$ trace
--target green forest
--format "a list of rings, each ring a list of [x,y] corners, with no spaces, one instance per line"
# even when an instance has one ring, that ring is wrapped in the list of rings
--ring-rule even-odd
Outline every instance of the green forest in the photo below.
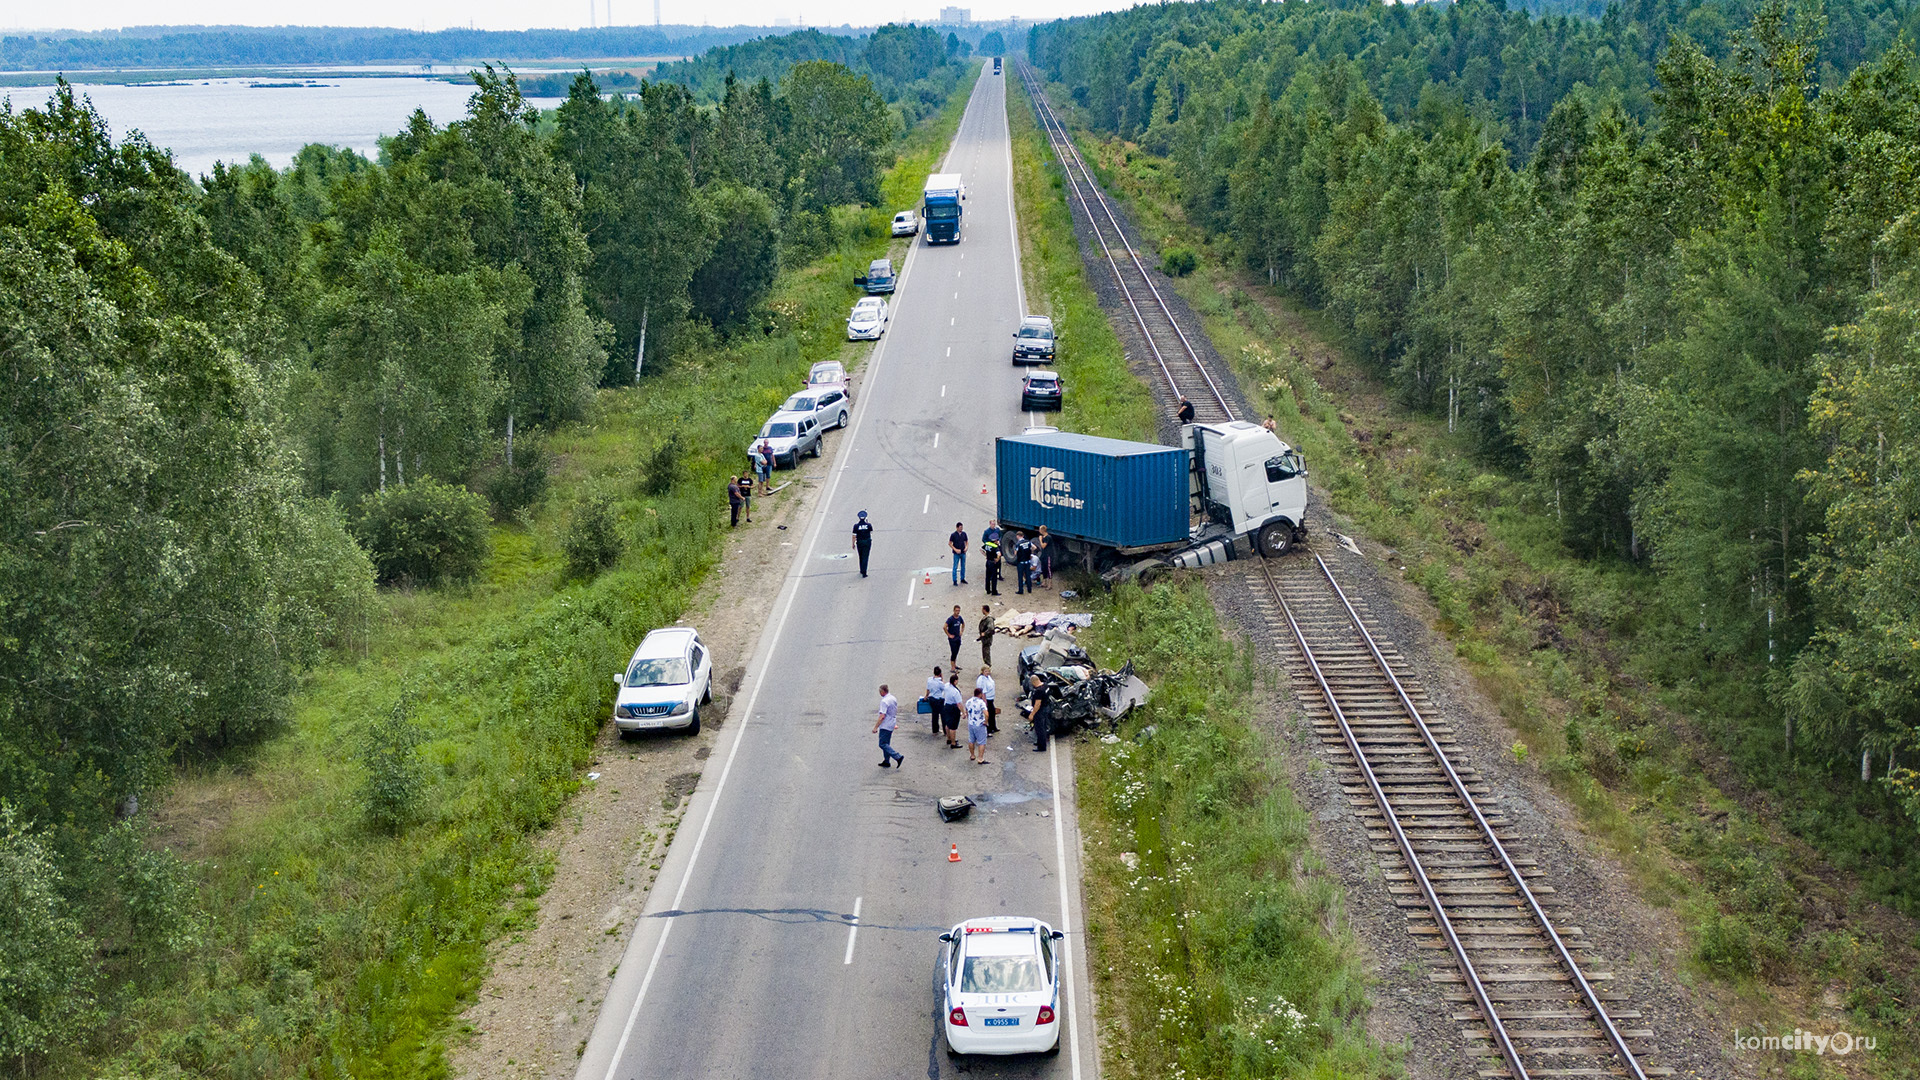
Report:
[[[140,1075],[422,1075],[444,1069],[436,1027],[465,992],[508,894],[538,888],[537,862],[523,840],[570,792],[603,682],[571,671],[677,611],[714,543],[711,498],[738,442],[805,365],[807,326],[844,317],[845,274],[796,300],[772,301],[781,273],[827,255],[851,265],[885,237],[882,185],[904,129],[874,81],[837,63],[814,59],[726,90],[710,107],[673,82],[609,100],[584,73],[558,110],[532,110],[510,72],[478,70],[466,117],[441,127],[417,112],[372,160],[334,147],[310,145],[284,170],[260,160],[193,179],[137,134],[122,138],[65,84],[44,107],[0,110],[0,488],[0,688],[0,1068],[34,1074],[109,1031],[113,1046],[155,1028]],[[563,438],[577,469],[611,445],[587,439],[595,416],[653,444],[633,479],[571,509],[563,564],[533,577],[555,592],[611,576],[619,592],[518,615],[476,646],[496,689],[544,719],[485,737],[419,714],[468,689],[465,669],[435,688],[388,666],[368,645],[444,604],[456,613],[502,542],[522,575],[551,510],[544,501]],[[255,844],[260,866],[193,864],[150,841],[151,815],[177,770],[260,769],[292,752],[315,755],[290,773],[304,788],[316,762],[349,764],[321,813]],[[337,704],[298,695],[329,657],[356,693]],[[672,422],[666,439],[607,401],[656,400]],[[296,704],[352,714],[324,729],[292,724]],[[687,428],[699,398],[738,383],[738,401],[699,407],[705,427]],[[328,731],[321,746],[275,750],[278,735]],[[633,533],[646,567],[609,576]],[[407,831],[444,788],[436,828]]]
[[[701,56],[660,66],[653,74],[658,80],[683,84],[703,103],[722,102],[735,81],[776,78],[797,63],[828,60],[867,76],[910,124],[945,100],[963,71],[961,63],[973,53],[971,45],[952,32],[943,33],[928,27],[890,25],[876,29],[870,36],[853,37],[808,30],[714,48]]]
[[[1601,20],[1510,10],[1499,2],[1406,6],[1355,1],[1313,5],[1221,3],[1157,6],[1033,28],[1029,53],[1097,128],[1169,159],[1186,217],[1249,272],[1323,310],[1402,407],[1442,418],[1482,461],[1525,480],[1568,551],[1595,566],[1631,567],[1659,582],[1636,610],[1581,613],[1634,639],[1663,685],[1710,687],[1731,755],[1755,778],[1788,794],[1789,815],[1812,839],[1846,836],[1835,853],[1867,872],[1876,892],[1911,910],[1920,900],[1909,856],[1920,808],[1912,765],[1920,761],[1920,488],[1914,487],[1920,273],[1920,90],[1910,5],[1611,4]]]

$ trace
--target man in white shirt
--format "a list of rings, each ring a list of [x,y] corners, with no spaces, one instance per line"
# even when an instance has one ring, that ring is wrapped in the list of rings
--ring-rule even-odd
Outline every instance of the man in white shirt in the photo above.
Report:
[[[878,744],[883,754],[879,767],[887,767],[895,763],[903,767],[904,755],[891,747],[891,738],[897,724],[897,702],[886,684],[881,684],[879,688],[880,699],[878,704],[877,717],[873,730],[878,735]]]
[[[989,735],[997,733],[997,707],[995,703],[995,684],[990,667],[983,665],[976,680],[976,689],[981,692],[985,702],[987,712],[986,719],[986,730]]]

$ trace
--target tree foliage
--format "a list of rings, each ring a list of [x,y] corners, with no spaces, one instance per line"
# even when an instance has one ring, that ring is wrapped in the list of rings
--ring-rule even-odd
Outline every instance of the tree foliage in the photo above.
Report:
[[[1529,476],[1568,548],[1593,557],[1633,560],[1660,576],[1663,609],[1649,618],[1704,659],[1772,666],[1787,709],[1802,720],[1796,749],[1811,760],[1856,761],[1863,747],[1909,758],[1918,751],[1912,573],[1901,537],[1910,524],[1907,346],[1920,116],[1920,85],[1893,10],[1829,5],[1825,15],[1775,0],[1739,5],[1622,5],[1595,22],[1471,1],[1435,6],[1209,4],[1153,7],[1033,28],[1029,51],[1102,128],[1171,156],[1188,215],[1253,271],[1325,308],[1405,406],[1441,413],[1488,457]]]

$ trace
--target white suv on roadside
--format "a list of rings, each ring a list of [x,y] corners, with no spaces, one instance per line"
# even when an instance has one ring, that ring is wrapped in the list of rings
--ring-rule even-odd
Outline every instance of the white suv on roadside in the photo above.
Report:
[[[694,629],[682,627],[651,630],[634,653],[625,671],[613,677],[618,688],[613,721],[621,736],[656,728],[683,729],[690,735],[700,731],[699,706],[711,702],[712,663],[710,653]]]

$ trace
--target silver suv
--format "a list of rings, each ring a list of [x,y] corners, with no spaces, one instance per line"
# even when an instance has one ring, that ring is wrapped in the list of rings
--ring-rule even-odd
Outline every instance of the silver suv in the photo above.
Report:
[[[1012,355],[1012,362],[1017,365],[1028,364],[1045,364],[1054,360],[1056,349],[1055,331],[1052,321],[1048,316],[1028,315],[1023,318],[1019,329],[1013,336],[1015,342]]]

